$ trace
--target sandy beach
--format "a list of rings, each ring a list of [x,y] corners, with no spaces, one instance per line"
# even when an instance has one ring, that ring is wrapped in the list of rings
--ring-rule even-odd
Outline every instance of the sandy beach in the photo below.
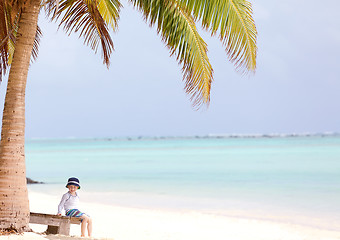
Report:
[[[340,231],[332,231],[294,224],[271,221],[221,216],[191,211],[170,211],[154,209],[146,209],[132,208],[83,202],[82,207],[94,220],[93,238],[98,239],[131,240],[184,240],[188,239],[203,240],[209,239],[214,240],[224,240],[228,239],[239,240],[272,240],[276,239],[289,240],[301,240],[305,239],[312,240],[340,240]],[[30,206],[32,212],[37,212],[54,214],[59,201],[59,197],[31,191],[29,192]],[[24,239],[26,240],[31,239],[66,239],[61,236],[46,236],[35,234],[46,230],[46,226],[34,224],[30,224],[35,233],[26,233],[22,235],[0,236],[0,240],[7,239],[15,240]],[[71,225],[71,234],[75,240],[80,237],[80,226],[76,225]]]

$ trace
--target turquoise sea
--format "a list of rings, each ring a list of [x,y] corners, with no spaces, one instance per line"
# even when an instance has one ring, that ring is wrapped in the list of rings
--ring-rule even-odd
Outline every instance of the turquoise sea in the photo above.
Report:
[[[132,207],[160,209],[173,209],[183,211],[198,211],[235,217],[248,217],[295,223],[330,229],[340,229],[340,136],[311,136],[309,137],[241,137],[159,138],[92,139],[26,140],[26,160],[27,176],[33,179],[45,182],[45,184],[28,186],[31,191],[41,191],[51,194],[61,194],[66,191],[65,184],[68,177],[75,176],[80,179],[82,187],[79,191],[83,200]]]

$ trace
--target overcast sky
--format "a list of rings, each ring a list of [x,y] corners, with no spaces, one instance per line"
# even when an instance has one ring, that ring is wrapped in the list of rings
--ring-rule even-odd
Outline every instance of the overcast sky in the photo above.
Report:
[[[173,57],[169,57],[169,52],[154,29],[150,28],[144,21],[141,14],[132,8],[128,3],[124,3],[119,24],[119,31],[113,35],[115,50],[111,58],[111,65],[109,71],[102,63],[100,52],[96,54],[75,34],[68,37],[61,28],[58,32],[56,24],[46,21],[43,11],[40,15],[40,26],[44,35],[42,39],[38,60],[31,66],[28,78],[26,100],[26,138],[98,137],[147,136],[177,136],[219,134],[244,134],[340,132],[340,19],[338,13],[340,2],[336,0],[326,0],[322,2],[314,0],[293,0],[281,1],[259,0],[252,1],[258,33],[258,67],[255,75],[243,76],[235,71],[234,67],[228,60],[222,44],[217,39],[202,31],[202,35],[208,45],[210,60],[214,69],[214,81],[212,85],[210,106],[195,112],[188,96],[184,93],[181,69]],[[1,118],[7,79],[0,84],[0,96]]]

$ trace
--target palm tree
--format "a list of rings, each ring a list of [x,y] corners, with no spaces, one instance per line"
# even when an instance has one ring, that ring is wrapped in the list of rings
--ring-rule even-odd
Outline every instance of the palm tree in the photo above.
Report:
[[[36,55],[39,36],[39,29],[37,25],[39,12],[43,7],[52,19],[59,20],[67,33],[77,32],[84,37],[84,43],[88,45],[95,51],[101,46],[103,61],[109,68],[109,56],[115,47],[109,33],[109,29],[116,31],[121,5],[120,0],[0,0],[0,76],[9,70],[7,90],[3,115],[0,150],[0,229],[12,228],[21,231],[28,227],[29,213],[28,198],[26,184],[24,143],[25,139],[25,90],[28,71],[32,54]],[[213,35],[217,35],[225,47],[229,60],[235,64],[237,70],[242,72],[255,71],[257,50],[256,43],[257,32],[252,15],[252,6],[247,0],[129,0],[137,10],[141,11],[146,21],[151,27],[155,26],[163,41],[169,49],[171,55],[176,56],[177,60],[182,67],[185,90],[189,94],[195,108],[199,108],[204,104],[209,104],[211,83],[213,79],[213,70],[207,55],[207,45],[197,31],[196,22],[200,22],[203,28]]]
[[[6,95],[6,100],[3,115],[0,149],[0,228],[12,228],[20,230],[24,230],[27,228],[29,219],[29,210],[26,184],[25,163],[24,143],[25,139],[25,89],[29,65],[37,28],[38,16],[40,9],[40,0],[31,0],[28,5],[23,4],[22,9],[19,14],[14,15],[14,18],[20,17],[15,44],[15,49],[8,79],[8,83]],[[11,17],[8,6],[2,1],[2,10],[8,14],[1,13],[6,21]],[[1,23],[1,34],[7,33],[6,30],[11,23]],[[2,55],[1,57],[3,61],[7,61],[6,49],[2,48]],[[17,7],[14,2],[13,11]],[[2,62],[3,67],[7,62]],[[11,36],[14,31],[10,30]],[[2,34],[1,40],[5,39]]]

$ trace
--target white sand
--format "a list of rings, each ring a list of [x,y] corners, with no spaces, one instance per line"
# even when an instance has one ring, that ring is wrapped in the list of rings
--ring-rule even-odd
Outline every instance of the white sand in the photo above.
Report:
[[[3,240],[24,240],[22,239],[27,240],[46,240],[46,238],[44,238],[44,237],[34,233],[25,233],[21,235],[16,235],[0,236],[0,239]]]
[[[94,222],[93,236],[97,238],[120,240],[205,240],[280,240],[340,240],[340,231],[331,231],[298,225],[278,223],[278,222],[220,216],[213,215],[196,212],[182,211],[168,211],[152,209],[140,209],[98,204],[94,203],[82,203],[82,210],[90,214]],[[55,214],[60,197],[47,195],[34,192],[29,192],[30,206],[32,212],[48,213]],[[24,236],[10,236],[14,238],[0,237],[0,240],[7,239],[15,240],[20,239],[38,239],[42,238],[28,238],[32,235],[26,235]],[[80,226],[76,225],[71,225],[71,235],[80,236]],[[40,232],[46,231],[46,226],[31,224],[32,230]]]

